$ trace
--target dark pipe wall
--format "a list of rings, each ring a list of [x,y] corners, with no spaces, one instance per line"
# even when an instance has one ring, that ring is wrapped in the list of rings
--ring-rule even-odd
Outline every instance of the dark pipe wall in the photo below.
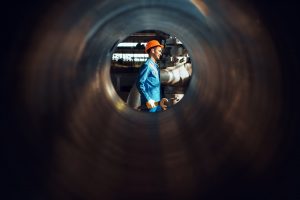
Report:
[[[162,136],[158,135],[160,127],[148,126],[154,122],[147,118],[140,130],[148,129],[156,133],[149,138],[143,133],[134,137],[127,134],[109,134],[104,125],[102,129],[106,134],[93,135],[88,138],[81,134],[76,135],[77,131],[96,134],[95,125],[100,117],[103,124],[118,125],[119,122],[108,118],[115,110],[109,105],[85,109],[84,104],[75,111],[66,99],[77,98],[76,94],[68,94],[61,100],[48,106],[38,105],[42,109],[32,110],[31,97],[25,92],[24,77],[31,73],[21,61],[32,44],[32,35],[36,36],[35,27],[46,22],[42,20],[42,16],[54,7],[64,7],[57,1],[28,1],[6,2],[1,15],[1,79],[1,182],[2,186],[1,199],[124,199],[128,198],[151,199],[176,199],[173,194],[178,198],[201,199],[299,199],[299,157],[299,91],[298,85],[299,63],[299,34],[296,2],[291,1],[279,2],[266,1],[252,1],[273,40],[279,58],[281,75],[280,86],[282,88],[278,127],[268,135],[269,140],[264,140],[266,146],[272,146],[274,136],[280,136],[280,142],[269,160],[270,164],[260,170],[260,166],[253,164],[258,170],[253,170],[247,160],[242,161],[230,155],[240,151],[237,147],[225,149],[214,144],[222,145],[227,138],[223,135],[216,137],[216,131],[209,129],[213,126],[202,127],[202,132],[214,133],[198,137],[178,133],[178,137],[170,137],[174,141],[164,140],[166,146],[159,144],[159,137],[169,137],[171,133]],[[176,159],[167,160],[160,152],[177,148],[176,144],[183,144],[189,148],[169,156]],[[208,118],[214,120],[215,127],[227,126],[226,134],[232,128],[222,122],[218,116],[208,114]],[[224,151],[227,161],[205,157],[219,155],[218,150]],[[71,110],[80,117],[69,123],[68,118]],[[183,132],[194,132],[182,123],[178,128]],[[107,119],[93,112],[98,109],[106,111]],[[48,91],[42,94],[45,100],[57,91]],[[210,163],[222,161],[217,169],[207,168],[218,166]],[[41,74],[37,73],[28,80],[36,80]],[[205,145],[210,146],[215,152],[203,152],[208,149]],[[206,108],[213,113],[217,113],[216,108]],[[38,39],[43,40],[46,35],[38,35]],[[201,170],[211,172],[206,177]],[[37,84],[36,89],[43,90],[51,87],[40,88]],[[60,110],[58,104],[63,105],[66,109]],[[175,112],[180,120],[184,121],[179,113]],[[216,143],[207,144],[199,140]],[[168,166],[165,171],[162,162]],[[117,165],[107,165],[117,161]],[[79,84],[74,86],[80,88],[82,79]],[[68,135],[72,130],[75,135]],[[202,161],[203,156],[208,163]],[[181,182],[190,184],[183,186]],[[236,140],[230,142],[236,145]],[[250,151],[254,156],[259,155]],[[90,103],[99,106],[96,102]],[[172,179],[171,183],[165,182]],[[129,130],[134,129],[130,125]],[[161,126],[170,125],[166,123]],[[137,158],[141,159],[138,163]]]

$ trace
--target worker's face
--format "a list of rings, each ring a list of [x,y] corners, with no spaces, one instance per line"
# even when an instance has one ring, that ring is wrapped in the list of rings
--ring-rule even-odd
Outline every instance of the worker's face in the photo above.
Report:
[[[162,48],[158,46],[158,47],[153,48],[152,50],[154,59],[157,60],[159,60],[162,54]]]

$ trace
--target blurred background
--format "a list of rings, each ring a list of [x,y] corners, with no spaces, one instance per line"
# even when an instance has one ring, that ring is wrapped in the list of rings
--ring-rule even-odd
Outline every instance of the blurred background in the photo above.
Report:
[[[100,2],[40,1],[5,1],[1,13],[1,85],[1,190],[1,199],[197,199],[300,199],[299,188],[300,183],[299,162],[300,155],[299,100],[299,35],[297,2],[290,0],[282,2],[264,0],[234,1],[192,1],[206,18],[207,22],[194,10],[187,16],[192,22],[204,20],[209,26],[203,33],[192,23],[186,23],[185,18],[170,11],[164,15],[182,22],[180,26],[190,27],[193,33],[186,39],[188,29],[177,29],[176,20],[172,24],[161,19],[163,7],[157,11],[155,21],[147,20],[153,15],[147,13],[141,17],[146,23],[139,28],[132,28],[131,22],[136,11],[126,0],[119,3]],[[185,97],[174,110],[157,115],[143,115],[127,108],[124,99],[117,96],[110,77],[110,61],[116,44],[135,32],[148,28],[168,27],[164,30],[179,37],[191,53],[194,62],[192,79]],[[144,11],[161,3],[140,1],[139,7]],[[94,30],[92,24],[110,19],[115,26],[102,25]],[[129,31],[119,17],[131,10],[133,16],[125,14]],[[177,0],[170,9],[185,11]],[[196,36],[201,37],[200,57],[195,45],[199,43]],[[167,1],[161,5],[168,7],[171,2]],[[239,5],[231,10],[231,3]],[[118,13],[109,12],[117,7]],[[245,68],[237,68],[238,63]],[[89,30],[84,33],[77,30]]]

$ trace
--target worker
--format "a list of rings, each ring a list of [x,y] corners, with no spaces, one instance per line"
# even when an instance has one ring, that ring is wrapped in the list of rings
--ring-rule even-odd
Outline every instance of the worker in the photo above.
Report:
[[[161,99],[160,76],[160,71],[157,62],[160,58],[162,54],[163,45],[162,45],[156,40],[151,40],[146,44],[145,51],[149,56],[149,57],[145,62],[140,68],[138,78],[136,84],[137,87],[139,91],[141,100],[141,106],[142,110],[145,110],[149,112],[155,112],[160,111],[163,109],[162,108],[159,104],[159,103]]]

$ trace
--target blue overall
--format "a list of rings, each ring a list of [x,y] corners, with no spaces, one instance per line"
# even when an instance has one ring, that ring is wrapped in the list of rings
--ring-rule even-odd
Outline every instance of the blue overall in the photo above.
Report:
[[[136,84],[138,90],[139,90],[141,98],[141,106],[145,106],[147,101],[151,99],[155,101],[155,102],[159,102],[161,98],[160,85],[160,71],[158,65],[150,58],[146,60],[146,61],[140,68],[138,78]],[[156,112],[161,110],[161,106],[157,106],[149,110],[149,112]]]

